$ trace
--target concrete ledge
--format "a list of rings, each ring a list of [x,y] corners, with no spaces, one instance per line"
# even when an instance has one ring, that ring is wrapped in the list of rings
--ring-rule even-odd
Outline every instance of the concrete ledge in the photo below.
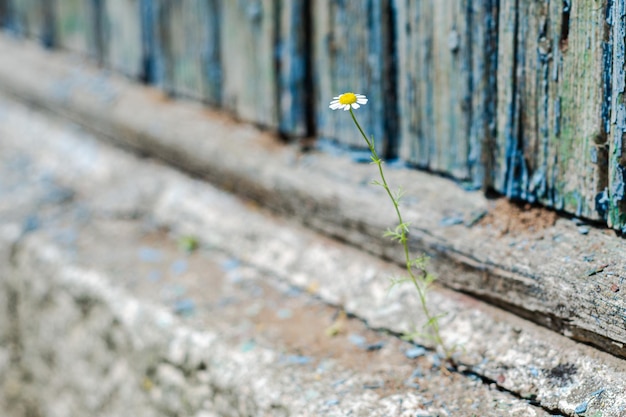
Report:
[[[16,416],[48,410],[44,415],[119,415],[119,409],[136,411],[133,415],[304,415],[390,415],[421,411],[434,415],[546,415],[546,410],[573,416],[584,407],[590,415],[621,416],[626,408],[626,366],[619,360],[456,292],[438,288],[430,294],[433,308],[449,314],[443,324],[445,341],[463,344],[458,359],[471,378],[456,373],[449,377],[438,372],[436,354],[426,353],[418,364],[396,356],[409,347],[395,338],[371,332],[371,327],[399,333],[420,324],[409,287],[387,293],[386,277],[399,273],[399,268],[346,245],[321,236],[288,219],[276,217],[258,207],[150,161],[141,160],[95,141],[79,129],[0,100],[0,153],[2,157],[0,229],[7,248],[1,284],[9,298],[0,330],[0,371],[0,385]],[[289,341],[278,335],[286,321],[261,320],[262,326],[244,324],[259,314],[258,301],[269,302],[275,317],[285,304],[301,321],[293,326],[321,336],[333,320],[322,322],[299,312],[317,309],[320,304],[304,290],[290,296],[292,288],[300,288],[359,317],[370,326],[357,331],[385,346],[378,357],[358,349],[348,350],[355,320],[341,322],[345,332],[330,356],[336,364],[325,373],[330,348],[308,354],[312,342]],[[184,260],[190,264],[184,274],[177,273],[181,253],[163,230],[171,230],[174,236],[197,236],[203,248]],[[219,272],[222,258],[243,265],[234,276]],[[404,384],[417,366],[423,374],[415,380],[420,389]],[[158,265],[151,261],[155,247],[164,258]],[[244,300],[227,310],[233,295]],[[343,363],[334,357],[361,358]],[[334,382],[348,383],[339,392]]]

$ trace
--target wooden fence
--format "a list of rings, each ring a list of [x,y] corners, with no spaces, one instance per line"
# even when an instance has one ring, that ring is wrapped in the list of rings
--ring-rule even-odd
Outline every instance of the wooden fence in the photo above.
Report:
[[[314,135],[351,147],[364,146],[347,116],[327,109],[331,97],[348,90],[367,94],[371,101],[359,112],[359,119],[376,138],[380,150],[388,157],[398,157],[415,167],[447,175],[472,188],[492,189],[511,198],[538,203],[582,217],[603,222],[616,229],[626,229],[626,155],[622,155],[626,123],[625,87],[626,13],[624,2],[607,0],[87,0],[0,0],[0,22],[6,29],[20,35],[40,39],[44,45],[72,50],[88,56],[107,67],[158,86],[169,94],[192,98],[227,110],[241,119],[275,130],[288,138]]]

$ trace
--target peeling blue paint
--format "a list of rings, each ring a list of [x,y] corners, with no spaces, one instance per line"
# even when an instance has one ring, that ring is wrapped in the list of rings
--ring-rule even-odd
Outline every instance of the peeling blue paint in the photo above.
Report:
[[[560,50],[558,34],[550,33],[549,23],[532,21],[531,2],[524,0],[510,2],[512,20],[500,21],[501,0],[459,1],[458,13],[466,26],[450,27],[451,44],[437,38],[431,23],[435,2],[425,2],[401,16],[401,0],[336,1],[319,3],[274,1],[267,11],[261,2],[240,1],[250,25],[260,28],[267,16],[274,15],[272,34],[259,31],[259,36],[273,36],[276,73],[272,85],[278,109],[277,130],[289,137],[315,133],[348,146],[364,147],[349,119],[327,111],[328,98],[344,90],[362,88],[371,100],[358,116],[376,138],[380,151],[396,157],[398,124],[407,123],[401,140],[408,145],[401,156],[413,165],[443,173],[476,188],[497,177],[498,190],[509,197],[544,204],[583,216],[605,219],[616,229],[626,228],[626,167],[622,155],[626,130],[626,73],[626,2],[605,0],[596,28],[605,25],[605,36],[588,47],[601,52],[602,77],[593,88],[601,88],[602,100],[598,123],[600,131],[584,151],[585,162],[593,166],[595,178],[580,183],[595,189],[563,193],[564,186],[570,184],[561,171],[568,161],[555,149],[554,141],[569,133],[576,121],[572,119],[567,95],[563,101],[551,88],[563,85],[567,50]],[[136,0],[141,36],[142,79],[176,95],[191,89],[182,85],[176,74],[181,55],[202,75],[199,99],[213,105],[224,106],[223,87],[226,72],[220,45],[224,0],[189,1],[198,12],[191,27],[173,19],[173,12],[182,3],[163,0]],[[421,78],[436,71],[437,45],[442,45],[452,58],[463,88],[450,88],[451,113],[447,121],[456,137],[443,139],[434,127],[438,114],[435,105],[439,92],[435,83],[406,82],[405,101],[398,104],[401,68],[395,66],[401,57],[418,60]],[[104,0],[88,0],[90,27],[85,31],[87,53],[101,55],[108,45],[98,13],[103,13]],[[512,74],[498,74],[498,30],[515,38]],[[21,21],[11,1],[0,0],[0,25],[24,36],[29,30]],[[57,17],[48,11],[38,31],[47,46],[64,41],[54,30]],[[198,44],[190,46],[191,52],[174,50],[170,24],[180,30],[179,37],[202,32]],[[512,76],[512,98],[496,108],[497,75]],[[524,74],[531,67],[536,71],[536,101],[523,104]],[[316,37],[315,7],[327,11],[329,32]],[[528,144],[525,106],[534,106],[532,116],[538,118],[532,138],[537,143]],[[399,51],[399,36],[414,36],[420,31],[421,39]],[[497,116],[504,119],[501,132],[495,132]],[[563,13],[581,4],[565,2]],[[313,61],[314,51],[328,56]],[[421,112],[414,119],[406,120],[410,112]],[[494,151],[496,133],[501,147]],[[416,103],[429,103],[414,110]],[[491,167],[498,162],[505,166]]]
[[[140,0],[140,7],[141,30],[142,46],[142,58],[143,66],[141,78],[147,83],[152,84],[156,84],[158,79],[157,64],[158,60],[157,55],[160,52],[155,44],[156,40],[154,34],[156,22],[155,11],[155,3],[151,0]]]

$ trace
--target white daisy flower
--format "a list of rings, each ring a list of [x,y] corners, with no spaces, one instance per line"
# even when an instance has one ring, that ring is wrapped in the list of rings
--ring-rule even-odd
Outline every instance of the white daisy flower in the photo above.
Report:
[[[330,103],[329,108],[333,110],[343,109],[345,112],[351,109],[358,109],[361,105],[365,105],[368,101],[365,95],[352,93],[353,92],[347,92],[335,97]]]

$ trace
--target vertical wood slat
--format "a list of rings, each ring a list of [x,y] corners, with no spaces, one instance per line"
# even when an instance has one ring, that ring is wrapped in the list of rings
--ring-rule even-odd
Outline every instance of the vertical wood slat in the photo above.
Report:
[[[605,190],[607,178],[606,130],[603,109],[607,93],[603,81],[607,66],[605,58],[606,2],[587,0],[565,3],[560,1],[540,2],[529,0],[503,0],[500,4],[500,20],[498,67],[498,132],[496,157],[494,161],[494,188],[510,197],[519,198],[532,202],[537,201],[560,210],[593,219],[601,219],[604,212],[596,210],[595,201]]]
[[[611,105],[609,147],[609,182],[606,193],[600,196],[597,201],[601,208],[606,208],[609,227],[621,230],[623,234],[626,231],[626,102],[626,5],[623,1],[614,1],[609,14],[609,21],[612,27],[611,35],[609,40],[612,45],[612,72],[609,76],[611,81]]]
[[[9,11],[7,2],[11,5],[10,10],[13,29],[18,33],[24,36],[38,39],[46,46],[51,47],[54,41],[52,9],[52,2],[45,0],[12,0],[6,2],[4,8],[6,16]]]
[[[309,51],[308,38],[310,28],[309,1],[300,1],[280,0],[279,5],[279,24],[276,51],[278,74],[277,86],[278,90],[279,122],[278,128],[279,132],[287,136],[305,136],[311,133],[308,118],[310,107],[312,91],[308,91],[311,76]]]
[[[53,5],[55,44],[65,49],[75,52],[82,53],[93,58],[99,58],[102,52],[98,50],[96,5],[98,4],[98,0],[54,0]]]
[[[242,0],[232,1],[210,0],[190,0],[186,2],[160,0],[154,3],[143,2],[142,15],[145,29],[144,47],[148,78],[170,93],[198,99],[213,105],[219,105],[243,120],[274,129],[288,136],[300,136],[308,134],[306,101],[307,97],[306,84],[309,70],[305,67],[306,53],[306,2],[294,2],[282,0]]]
[[[185,1],[157,0],[144,13],[144,19],[155,19],[148,24],[153,28],[148,36],[152,36],[152,51],[150,51],[154,73],[152,77],[154,82],[170,94],[196,99],[212,105],[218,105],[221,100],[221,92],[220,83],[221,77],[219,43],[219,31],[220,19],[219,14],[220,0],[189,0]]]
[[[15,4],[16,0],[0,0],[0,23],[1,27],[9,32],[16,34],[23,34],[23,31],[21,30],[19,22],[17,18],[16,8]]]
[[[8,26],[9,10],[9,0],[0,0],[0,28],[6,27]]]
[[[238,0],[223,2],[220,39],[223,69],[223,106],[243,120],[276,129],[279,123],[277,79],[278,75],[276,65],[276,48],[279,32],[280,5],[279,0]]]
[[[394,106],[395,102],[385,99],[385,78],[393,75],[384,73],[386,62],[392,56],[386,45],[390,8],[389,2],[385,0],[341,1],[313,0],[312,4],[313,24],[313,52],[315,59],[315,115],[318,137],[335,141],[350,147],[361,148],[367,146],[356,130],[350,117],[340,111],[331,111],[327,108],[332,97],[348,91],[367,95],[369,100],[367,105],[359,109],[356,114],[366,133],[374,136],[379,153],[385,150],[385,142],[390,139],[385,128],[386,106]]]
[[[398,0],[396,4],[399,75],[401,155],[404,159],[417,166],[449,175],[479,187],[484,183],[486,161],[483,155],[484,144],[489,144],[493,135],[493,118],[495,110],[495,54],[497,1],[452,0],[448,1],[424,1]]]
[[[102,15],[98,19],[102,19],[103,61],[106,66],[134,78],[139,78],[143,72],[142,22],[141,15],[141,0],[104,0]]]

